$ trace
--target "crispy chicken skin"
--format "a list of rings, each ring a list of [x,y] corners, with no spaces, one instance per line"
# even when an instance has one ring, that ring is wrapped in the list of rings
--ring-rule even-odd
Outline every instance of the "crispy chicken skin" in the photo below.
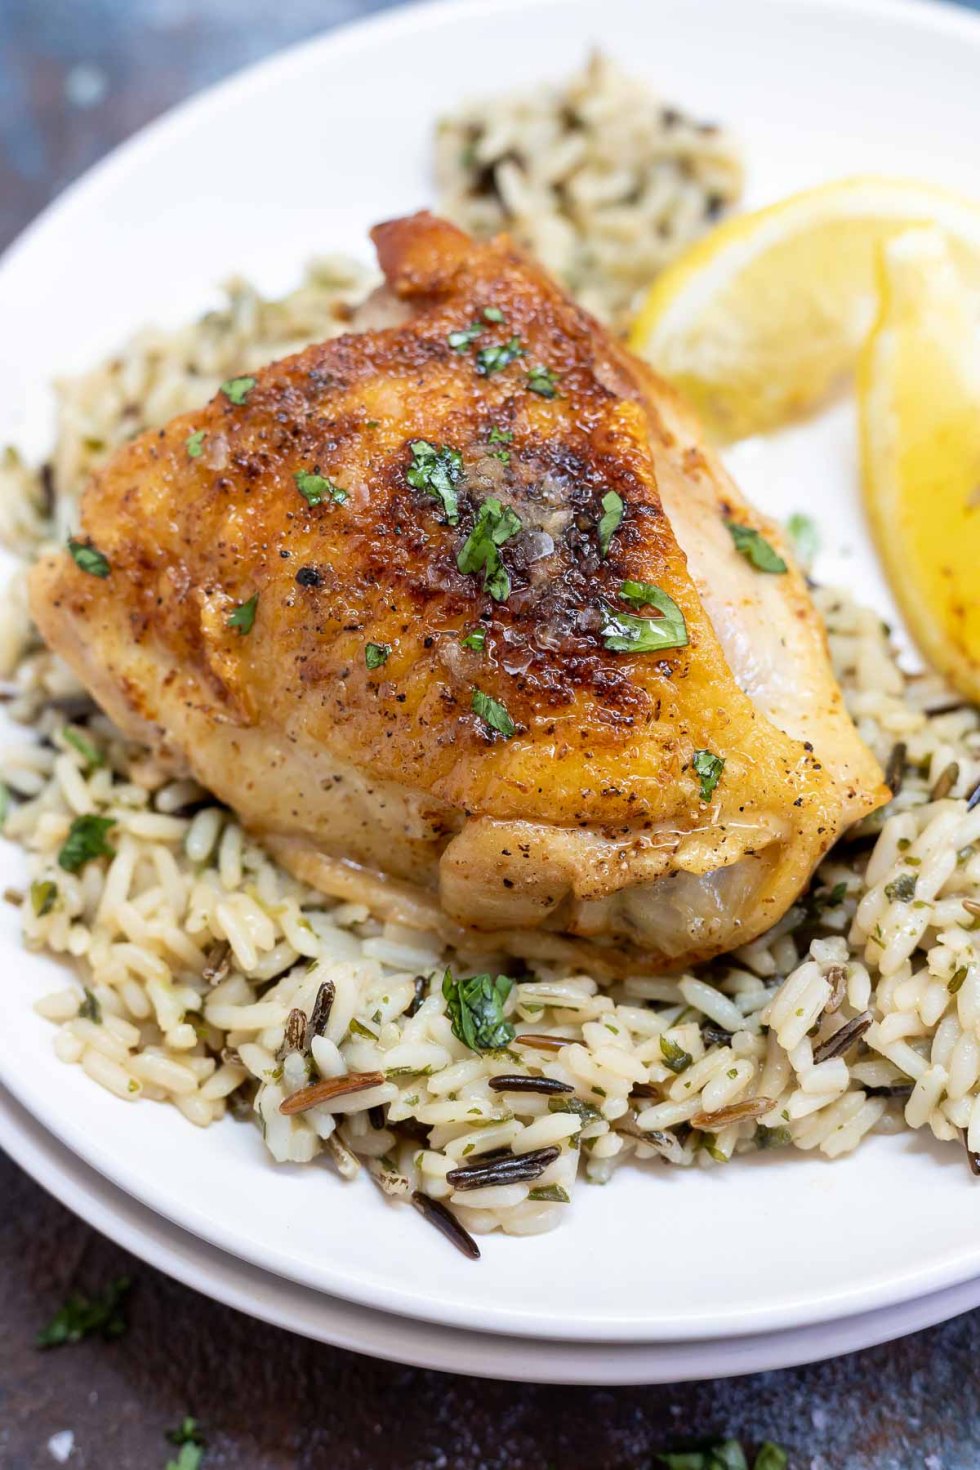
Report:
[[[503,238],[484,245],[426,214],[381,225],[372,233],[387,283],[369,318],[394,324],[335,338],[262,370],[237,405],[227,394],[120,450],[85,490],[80,534],[108,557],[108,576],[91,576],[62,551],[33,569],[30,602],[40,629],[116,722],[227,801],[290,869],[327,893],[359,898],[408,923],[435,927],[465,948],[480,930],[517,954],[570,956],[604,973],[688,964],[753,939],[781,917],[841,830],[888,798],[878,767],[850,724],[829,667],[822,631],[798,571],[762,573],[736,551],[726,520],[756,528],[788,558],[778,529],[746,506],[676,397]],[[652,653],[610,651],[604,609],[657,616],[622,600],[624,579],[654,584],[683,610],[688,646]],[[456,557],[489,496],[515,511],[522,528],[498,546],[510,591],[494,599],[481,571],[461,573]],[[415,443],[461,455],[456,525],[440,498],[408,482]],[[609,492],[621,497],[625,512],[603,556],[598,527]],[[475,688],[502,705],[515,730],[495,730],[472,706]],[[723,773],[708,796],[692,763],[698,750],[723,757]],[[481,375],[479,352],[516,339],[524,355]],[[234,610],[256,598],[252,630],[228,624]],[[319,476],[319,504],[297,484],[302,475]],[[483,328],[468,344],[446,340],[476,322]],[[475,627],[486,632],[482,651],[461,641]],[[187,439],[203,429],[200,455],[190,456]]]

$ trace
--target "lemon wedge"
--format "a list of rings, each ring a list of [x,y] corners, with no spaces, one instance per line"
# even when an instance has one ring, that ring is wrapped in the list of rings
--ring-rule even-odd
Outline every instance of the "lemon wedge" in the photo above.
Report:
[[[933,230],[917,230],[895,238],[880,253],[880,313],[858,363],[858,394],[864,495],[875,538],[896,599],[922,652],[966,696],[980,701],[980,298],[963,279],[945,236]]]
[[[918,183],[863,176],[818,187],[751,214],[735,217],[712,232],[658,277],[630,332],[630,347],[688,395],[715,436],[727,440],[772,428],[818,406],[849,372],[874,317],[876,302],[876,258],[884,242],[914,225],[937,226],[947,236],[955,263],[967,278],[980,283],[980,206],[942,190]]]

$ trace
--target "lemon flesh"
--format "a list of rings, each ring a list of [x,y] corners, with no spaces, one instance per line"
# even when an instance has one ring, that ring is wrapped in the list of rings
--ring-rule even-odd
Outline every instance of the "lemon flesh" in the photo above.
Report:
[[[692,248],[657,279],[630,332],[630,347],[685,392],[716,439],[730,440],[774,428],[818,407],[852,371],[857,353],[874,318],[876,303],[876,260],[884,243],[915,225],[938,225],[947,237],[955,263],[966,277],[980,284],[980,206],[928,185],[868,177],[833,183],[791,197],[765,209],[729,220]]]
[[[980,701],[980,298],[961,275],[946,237],[936,231],[920,230],[898,237],[883,247],[880,258],[880,313],[858,363],[858,393],[864,496],[874,535],[894,593],[911,632],[926,657],[966,696]]]

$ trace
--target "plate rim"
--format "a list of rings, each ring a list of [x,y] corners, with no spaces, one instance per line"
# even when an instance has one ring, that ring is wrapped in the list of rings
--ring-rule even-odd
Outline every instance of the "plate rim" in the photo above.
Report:
[[[383,11],[299,41],[226,77],[151,121],[78,178],[31,222],[0,256],[0,285],[50,231],[62,232],[80,202],[113,188],[116,177],[130,167],[134,157],[152,165],[154,152],[243,94],[253,92],[315,56],[353,54],[410,32],[464,23],[471,18],[521,13],[528,0],[427,0]],[[961,1254],[941,1266],[894,1273],[887,1288],[850,1289],[802,1312],[798,1302],[757,1310],[750,1319],[756,1332],[775,1331],[838,1320],[963,1284],[975,1275],[980,1260]],[[772,10],[828,11],[869,16],[892,27],[906,25],[961,38],[980,51],[980,14],[937,0],[753,0]],[[8,1078],[10,1089],[23,1105],[83,1161],[126,1194],[180,1228],[196,1214],[184,1208],[178,1221],[167,1198],[149,1184],[135,1189],[112,1159],[86,1137],[76,1138],[53,1107],[39,1107]],[[428,1310],[417,1300],[392,1299],[392,1287],[360,1282],[347,1293],[338,1271],[328,1287],[303,1286],[390,1315],[465,1328],[461,1312],[441,1305]],[[679,1342],[705,1339],[704,1323],[660,1322],[652,1329],[632,1319],[608,1319],[601,1323],[578,1317],[574,1339],[593,1342]],[[528,1330],[529,1320],[504,1308],[483,1323],[489,1332],[504,1335]],[[200,1238],[227,1252],[233,1250],[227,1229],[206,1219],[197,1231]],[[533,1317],[535,1338],[557,1340],[562,1330]],[[264,1261],[277,1260],[276,1273],[291,1282],[299,1279],[287,1260],[265,1252]],[[722,1319],[710,1339],[732,1338],[731,1321]],[[536,8],[560,10],[569,0],[531,0]],[[268,1269],[254,1256],[255,1270]]]

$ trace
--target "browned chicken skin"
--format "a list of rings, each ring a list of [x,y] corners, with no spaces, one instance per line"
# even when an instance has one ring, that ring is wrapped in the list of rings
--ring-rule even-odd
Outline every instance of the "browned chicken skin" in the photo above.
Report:
[[[466,942],[466,931],[503,931],[503,946],[525,954],[566,953],[610,970],[688,963],[750,940],[780,918],[842,828],[887,799],[878,768],[845,715],[801,576],[759,572],[736,549],[726,521],[758,529],[780,550],[779,532],[746,507],[672,394],[504,240],[478,245],[450,225],[422,214],[373,231],[388,290],[370,309],[396,325],[337,338],[278,363],[117,453],[85,491],[82,534],[109,559],[108,576],[90,576],[65,552],[48,557],[32,573],[32,608],[41,630],[115,720],[224,798],[289,868],[317,886]],[[614,646],[659,610],[621,592],[626,580],[653,585],[682,611],[688,643],[648,653]],[[693,765],[697,751],[719,755],[725,765],[712,792]]]

